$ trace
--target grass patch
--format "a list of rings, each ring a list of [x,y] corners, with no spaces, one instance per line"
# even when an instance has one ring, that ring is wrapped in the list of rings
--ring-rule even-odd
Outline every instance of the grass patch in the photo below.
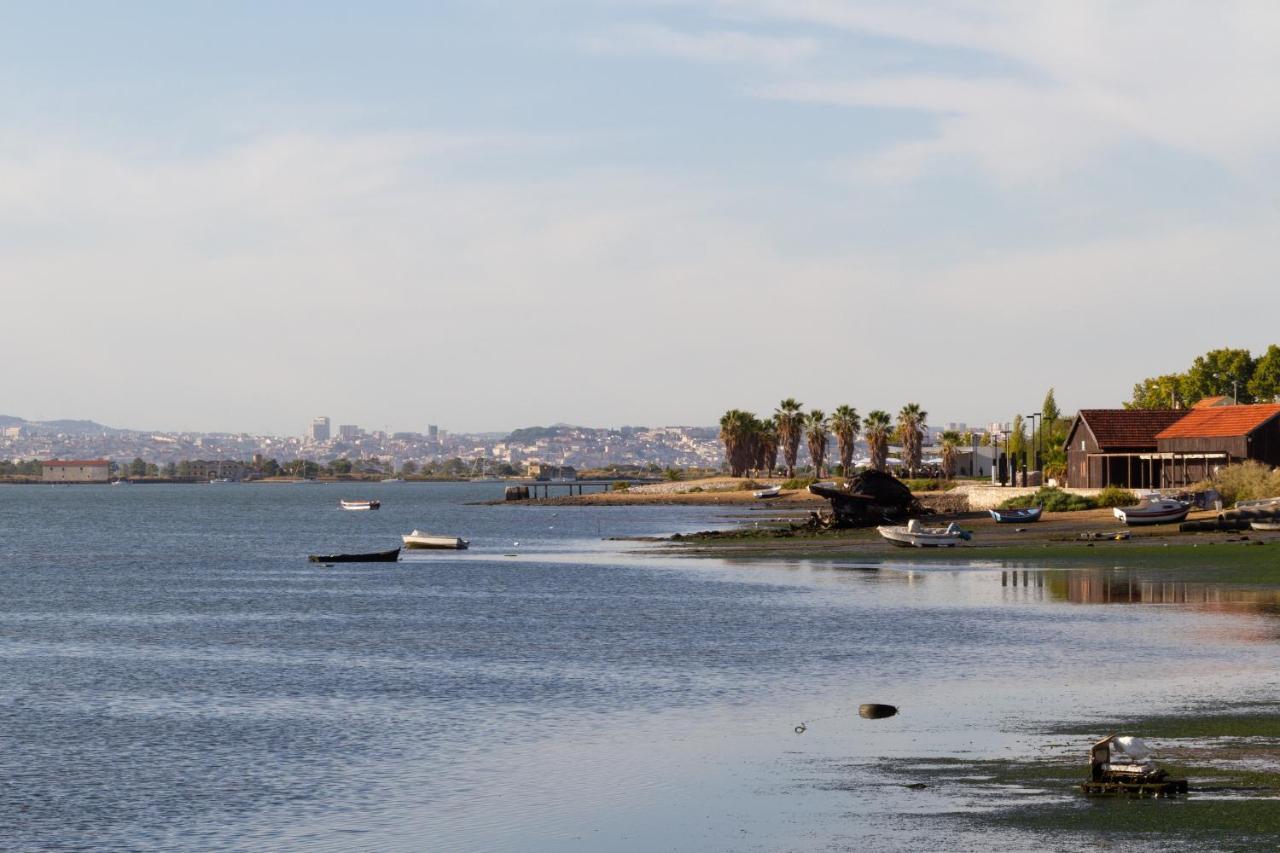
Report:
[[[1135,505],[1140,501],[1134,492],[1112,485],[1101,490],[1093,499],[1096,506],[1102,508],[1122,507]]]
[[[901,480],[903,484],[912,492],[949,491],[957,486],[956,481],[937,479],[915,478]]]
[[[782,489],[787,490],[801,490],[806,489],[811,485],[817,482],[817,479],[813,477],[798,477],[785,480],[781,485]]]

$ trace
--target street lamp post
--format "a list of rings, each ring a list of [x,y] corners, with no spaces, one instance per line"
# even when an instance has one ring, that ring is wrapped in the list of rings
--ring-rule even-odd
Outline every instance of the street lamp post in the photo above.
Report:
[[[1026,415],[1032,421],[1032,441],[1028,456],[1034,455],[1034,461],[1033,470],[1040,470],[1040,463],[1042,440],[1041,430],[1037,430],[1037,419],[1039,418],[1042,426],[1042,414],[1037,412]]]

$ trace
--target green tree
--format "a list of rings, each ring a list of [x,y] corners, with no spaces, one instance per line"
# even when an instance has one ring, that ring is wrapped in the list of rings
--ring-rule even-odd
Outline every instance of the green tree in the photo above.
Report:
[[[1133,393],[1130,401],[1124,404],[1125,408],[1134,409],[1171,409],[1185,405],[1185,396],[1182,388],[1186,376],[1182,374],[1168,374],[1146,379],[1134,385]]]
[[[807,416],[804,421],[806,442],[814,468],[815,477],[821,478],[829,439],[827,418],[823,411],[814,408]]]
[[[760,421],[757,442],[757,460],[756,467],[765,472],[766,476],[772,476],[774,471],[777,467],[777,456],[780,443],[776,417],[769,417]]]
[[[892,425],[890,416],[886,411],[876,409],[868,413],[864,422],[864,434],[868,443],[871,469],[884,472],[888,455],[888,449]]]
[[[1022,415],[1015,415],[1011,428],[1010,435],[1008,442],[1008,448],[1010,459],[1015,461],[1022,456],[1026,449],[1027,442],[1024,424]]]
[[[861,420],[857,412],[852,406],[842,405],[836,408],[832,416],[830,423],[831,430],[836,436],[842,476],[847,477],[851,476],[852,462],[857,438],[861,429]]]
[[[1188,371],[1182,386],[1184,397],[1183,403],[1189,406],[1203,398],[1213,396],[1231,396],[1234,390],[1240,403],[1253,402],[1248,387],[1254,371],[1254,362],[1248,349],[1217,349],[1197,357]]]
[[[1273,344],[1268,347],[1265,353],[1256,360],[1253,373],[1247,387],[1248,394],[1254,400],[1261,402],[1269,402],[1280,400],[1280,346]]]
[[[787,398],[781,401],[774,415],[777,426],[780,443],[789,478],[794,478],[799,445],[804,427],[804,416],[801,403],[792,398]]]
[[[903,450],[903,462],[910,476],[916,476],[920,467],[923,443],[923,432],[928,415],[917,403],[908,403],[901,408],[898,417],[898,431]]]
[[[175,462],[171,461],[165,464],[163,471],[164,476],[171,479],[177,475],[177,466]]]
[[[348,459],[344,457],[330,463],[330,468],[336,475],[346,475],[350,474],[353,468],[353,463]]]
[[[957,465],[958,449],[961,437],[957,431],[947,430],[942,433],[941,454],[942,473],[946,480],[950,480],[954,478]]]
[[[148,464],[138,456],[129,464],[129,475],[132,477],[145,477]]]
[[[412,476],[418,472],[418,465],[414,461],[410,460],[404,462],[401,467],[401,474],[404,476]]]

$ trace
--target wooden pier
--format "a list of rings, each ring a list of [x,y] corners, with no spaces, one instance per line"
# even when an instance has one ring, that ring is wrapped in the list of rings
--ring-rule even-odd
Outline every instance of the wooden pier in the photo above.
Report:
[[[535,499],[540,497],[549,498],[553,496],[553,490],[564,490],[563,495],[568,496],[586,494],[589,489],[599,492],[609,492],[616,483],[625,483],[630,486],[662,482],[656,479],[619,479],[617,480],[568,480],[522,481],[507,488],[507,500]],[[512,490],[521,490],[522,497],[512,497]]]

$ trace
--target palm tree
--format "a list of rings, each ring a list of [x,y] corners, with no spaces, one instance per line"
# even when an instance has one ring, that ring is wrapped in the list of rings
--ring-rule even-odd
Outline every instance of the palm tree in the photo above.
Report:
[[[830,427],[837,439],[840,462],[845,479],[852,476],[851,469],[856,440],[861,429],[861,420],[856,410],[848,405],[840,405],[834,412],[830,422]]]
[[[787,477],[794,478],[797,455],[803,429],[803,419],[802,404],[793,398],[787,398],[781,401],[774,415],[777,425],[779,440],[787,469]]]
[[[890,415],[882,410],[874,410],[869,412],[864,422],[864,433],[869,446],[870,464],[871,468],[878,471],[884,471],[886,465],[891,427]]]
[[[766,476],[771,477],[775,468],[777,468],[777,454],[779,446],[778,432],[776,418],[772,417],[760,421],[760,430],[757,448],[758,456],[756,467],[764,471]]]
[[[755,420],[753,414],[737,409],[731,409],[724,414],[720,420],[720,439],[725,445],[726,460],[730,469],[730,475],[735,477],[742,476],[747,467],[744,463],[744,452],[748,449],[751,439],[751,422]]]
[[[957,448],[961,438],[959,432],[948,430],[942,433],[941,457],[942,471],[945,479],[950,480],[954,478],[957,462]]]
[[[907,403],[900,411],[898,417],[898,428],[903,449],[903,462],[911,476],[915,476],[920,466],[923,437],[922,433],[927,415],[917,403]]]
[[[820,479],[822,475],[822,468],[825,460],[828,441],[828,424],[824,411],[813,409],[804,420],[805,434],[810,455],[813,462],[815,477]]]

